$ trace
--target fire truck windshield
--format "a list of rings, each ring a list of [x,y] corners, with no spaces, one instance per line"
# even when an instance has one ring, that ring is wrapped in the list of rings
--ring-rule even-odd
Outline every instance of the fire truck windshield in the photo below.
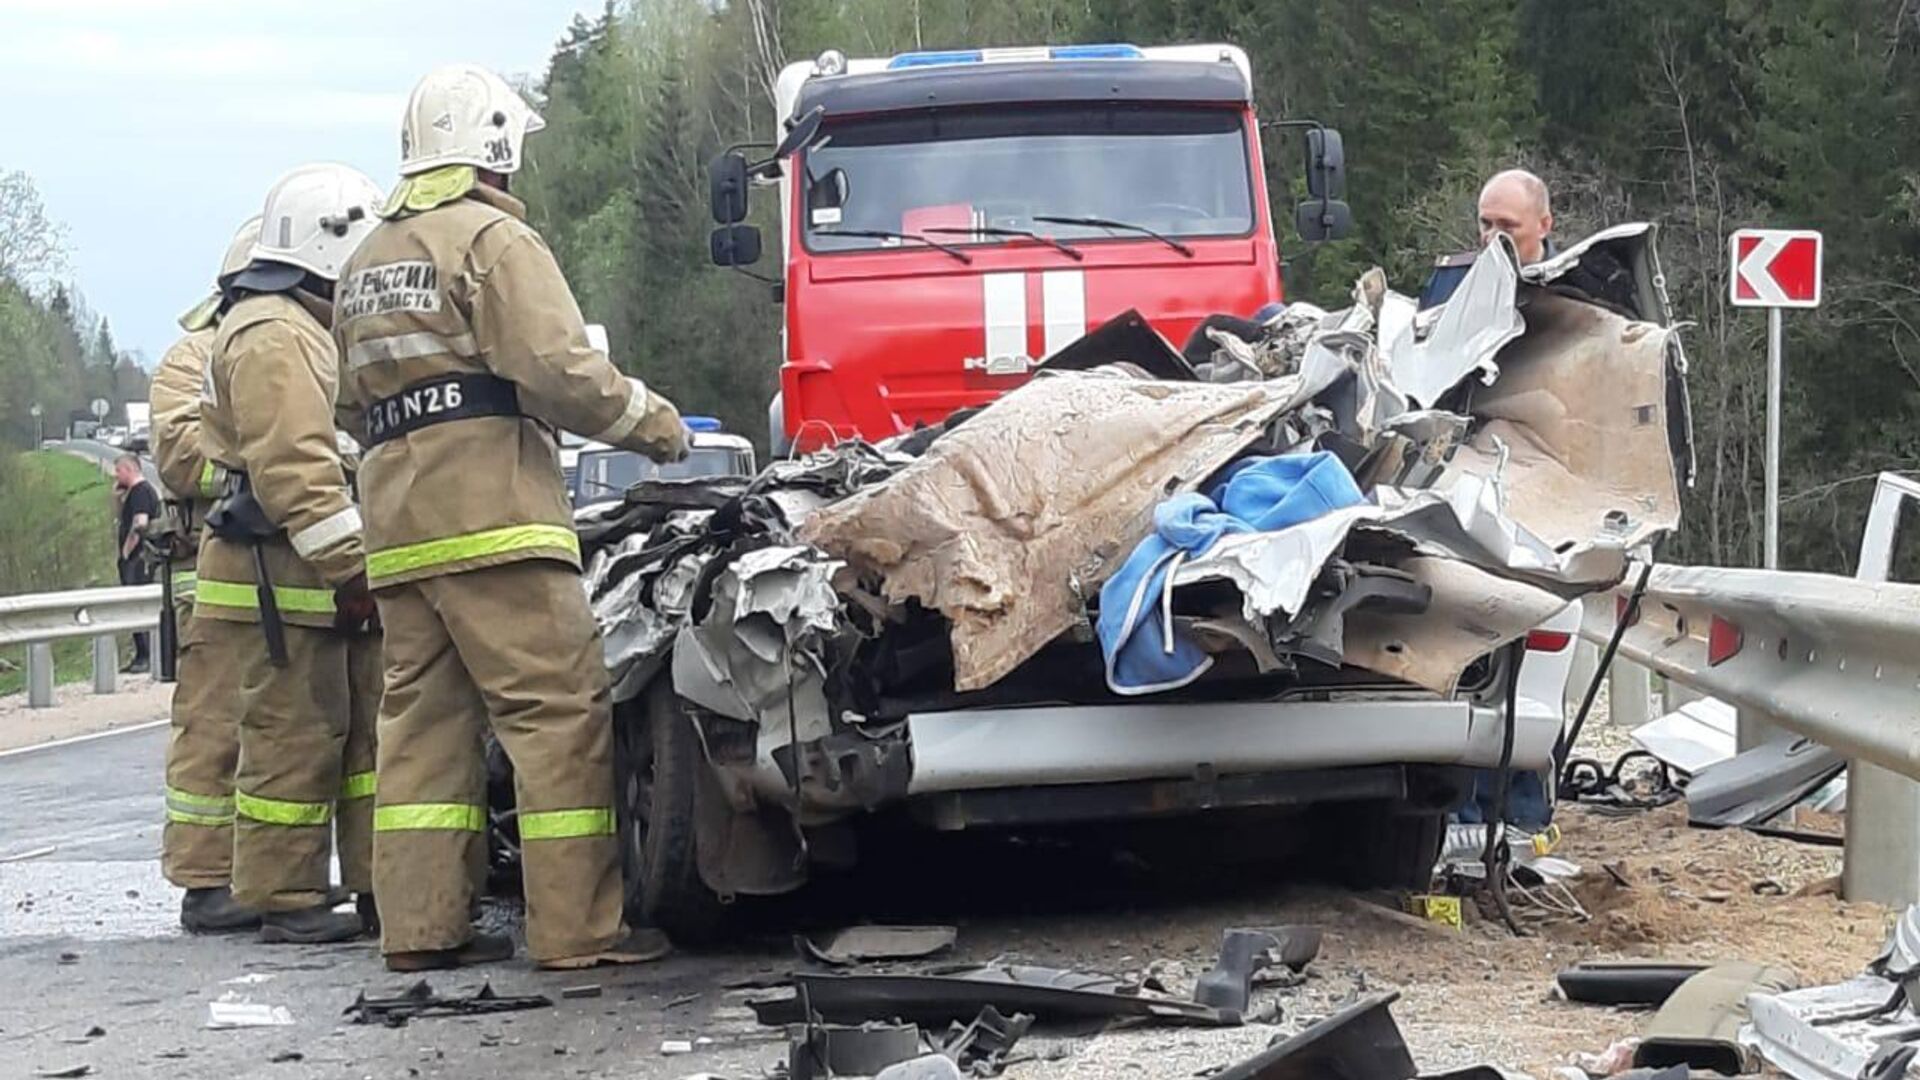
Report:
[[[1082,104],[956,109],[830,121],[822,131],[831,138],[808,153],[804,162],[806,235],[809,250],[829,252],[900,246],[899,240],[848,235],[857,230],[933,235],[946,244],[1022,242],[1016,237],[967,232],[969,228],[1025,230],[1072,241],[1140,238],[1139,228],[1178,238],[1246,236],[1254,229],[1252,181],[1243,116],[1232,107]],[[1124,221],[1136,230],[1056,220],[1063,217]]]

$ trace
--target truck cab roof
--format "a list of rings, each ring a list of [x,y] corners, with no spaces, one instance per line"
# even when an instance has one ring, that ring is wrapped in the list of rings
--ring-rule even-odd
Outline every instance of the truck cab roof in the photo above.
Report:
[[[1231,45],[1209,44],[1142,48],[1130,45],[1098,45],[914,52],[887,58],[848,58],[831,50],[815,60],[793,63],[782,70],[775,87],[779,117],[787,121],[820,106],[831,116],[923,108],[1042,101],[1093,100],[1244,103],[1251,100],[1251,67],[1243,50]]]

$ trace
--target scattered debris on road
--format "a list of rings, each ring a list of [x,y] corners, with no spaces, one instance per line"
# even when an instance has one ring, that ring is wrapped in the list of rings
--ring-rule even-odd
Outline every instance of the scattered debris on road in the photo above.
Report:
[[[911,1024],[866,1023],[857,1026],[847,1025],[801,1023],[788,1028],[789,1052],[787,1067],[790,1080],[820,1080],[840,1076],[873,1076],[889,1066],[921,1056],[923,1049],[920,1028]]]
[[[223,1030],[258,1027],[291,1026],[296,1022],[286,1006],[251,1002],[230,993],[209,1004],[209,1018],[206,1027],[211,1030]]]
[[[860,926],[839,931],[821,940],[796,935],[796,946],[804,956],[832,966],[848,966],[864,962],[924,958],[952,949],[957,939],[957,930],[950,926]]]
[[[853,1025],[884,1017],[926,1024],[971,1020],[988,1005],[1005,1013],[1026,1012],[1042,1020],[1139,1017],[1170,1023],[1220,1027],[1239,1024],[1239,1016],[1220,1009],[1125,984],[1115,977],[1027,965],[980,965],[924,974],[856,974],[794,973],[792,995],[748,1002],[762,1024],[779,1025],[807,1022],[809,1009],[818,1021]]]
[[[487,981],[476,991],[465,997],[445,997],[436,995],[427,980],[419,980],[398,996],[369,998],[364,991],[342,1012],[357,1024],[378,1024],[390,1027],[402,1027],[415,1018],[464,1015],[480,1015],[552,1007],[553,1001],[544,995],[498,995]]]

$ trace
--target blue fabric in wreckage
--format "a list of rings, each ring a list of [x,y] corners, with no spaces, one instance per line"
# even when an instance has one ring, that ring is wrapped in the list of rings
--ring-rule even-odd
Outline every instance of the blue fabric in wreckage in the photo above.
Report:
[[[1212,658],[1173,626],[1169,581],[1180,563],[1206,554],[1219,539],[1230,534],[1278,531],[1366,501],[1346,467],[1330,452],[1247,458],[1232,465],[1210,492],[1180,494],[1161,503],[1154,512],[1154,532],[1140,542],[1123,565],[1102,587],[1097,631],[1105,658],[1107,683],[1117,693],[1135,695],[1171,690],[1189,684],[1208,669]]]

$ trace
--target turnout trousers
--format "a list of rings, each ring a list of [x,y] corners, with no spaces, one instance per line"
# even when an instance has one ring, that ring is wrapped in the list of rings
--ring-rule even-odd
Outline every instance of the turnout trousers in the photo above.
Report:
[[[376,724],[382,692],[383,672],[382,637],[378,631],[347,635],[346,660],[348,727],[344,746],[342,783],[335,819],[335,843],[341,871],[341,885],[358,895],[373,892],[373,819],[376,788]]]
[[[609,689],[601,644],[577,570],[553,560],[526,560],[417,580],[375,592],[385,633],[386,679],[380,714],[375,832],[375,890],[381,909],[383,953],[455,949],[470,940],[475,865],[484,860],[488,821],[483,734],[489,724],[514,765],[529,952],[536,963],[585,955],[610,946],[622,938],[622,885],[615,839]]]
[[[162,869],[169,882],[184,889],[217,888],[230,884],[233,858],[234,779],[239,753],[239,689],[232,657],[222,655],[204,633],[206,622],[193,619],[193,572],[188,568],[174,573],[175,614],[179,652],[171,708],[171,729],[166,755],[166,819],[162,841]]]
[[[344,760],[353,716],[350,702],[348,637],[332,630],[286,625],[287,667],[273,666],[259,624],[204,618],[197,621],[210,653],[225,663],[238,692],[239,750],[234,782],[233,895],[240,904],[261,912],[291,911],[320,905],[328,893],[335,818],[345,781]]]

